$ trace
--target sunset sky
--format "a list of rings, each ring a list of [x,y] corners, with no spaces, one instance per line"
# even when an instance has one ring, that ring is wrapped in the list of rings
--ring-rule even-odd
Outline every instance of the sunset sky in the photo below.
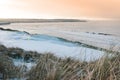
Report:
[[[80,19],[83,18],[97,18],[120,19],[120,0],[0,0],[0,18],[76,18]]]

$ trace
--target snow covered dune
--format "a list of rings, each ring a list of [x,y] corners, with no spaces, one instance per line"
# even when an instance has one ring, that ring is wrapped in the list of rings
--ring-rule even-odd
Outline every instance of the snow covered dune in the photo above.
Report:
[[[15,30],[24,31],[28,32],[32,34],[42,34],[58,37],[63,38],[70,41],[79,42],[93,46],[101,48],[108,49],[108,50],[112,48],[116,51],[120,50],[120,25],[119,21],[90,21],[86,22],[82,22],[84,23],[79,22],[75,22],[69,23],[71,22],[63,23],[65,22],[58,23],[52,22],[54,23],[13,23],[9,25],[1,26],[0,27],[7,29],[11,29]]]
[[[29,34],[25,32],[9,31],[0,30],[0,43],[8,47],[18,47],[23,49],[28,50],[36,51],[41,53],[50,52],[54,54],[59,57],[65,58],[66,57],[72,57],[76,59],[83,60],[87,61],[94,60],[98,59],[104,55],[104,52],[90,48],[87,48],[81,45],[79,45],[75,43],[65,41],[59,38],[54,37],[45,35],[35,34],[37,35],[31,34]]]

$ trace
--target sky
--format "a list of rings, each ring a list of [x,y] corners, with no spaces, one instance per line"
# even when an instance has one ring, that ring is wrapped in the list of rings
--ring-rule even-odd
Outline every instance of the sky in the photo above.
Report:
[[[0,18],[75,18],[80,19],[84,18],[99,19],[120,19],[120,0],[0,0]]]

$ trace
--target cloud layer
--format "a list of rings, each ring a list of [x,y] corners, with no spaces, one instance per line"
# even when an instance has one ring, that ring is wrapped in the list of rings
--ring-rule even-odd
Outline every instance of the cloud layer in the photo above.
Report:
[[[120,19],[120,0],[0,0],[0,5],[1,9],[0,13],[0,17],[4,16],[13,17],[34,17],[38,18],[51,17],[60,17],[77,18],[87,17],[94,18],[109,18]],[[10,13],[9,14],[5,14],[6,13]],[[1,13],[5,13],[3,14]]]

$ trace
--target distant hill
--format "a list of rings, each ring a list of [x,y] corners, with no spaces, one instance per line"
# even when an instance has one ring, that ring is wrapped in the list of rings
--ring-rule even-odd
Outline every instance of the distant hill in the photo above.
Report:
[[[7,25],[11,23],[9,22],[1,22],[0,20],[0,25]]]
[[[72,19],[0,19],[0,24],[5,23],[38,23],[51,22],[86,22],[86,20]]]

